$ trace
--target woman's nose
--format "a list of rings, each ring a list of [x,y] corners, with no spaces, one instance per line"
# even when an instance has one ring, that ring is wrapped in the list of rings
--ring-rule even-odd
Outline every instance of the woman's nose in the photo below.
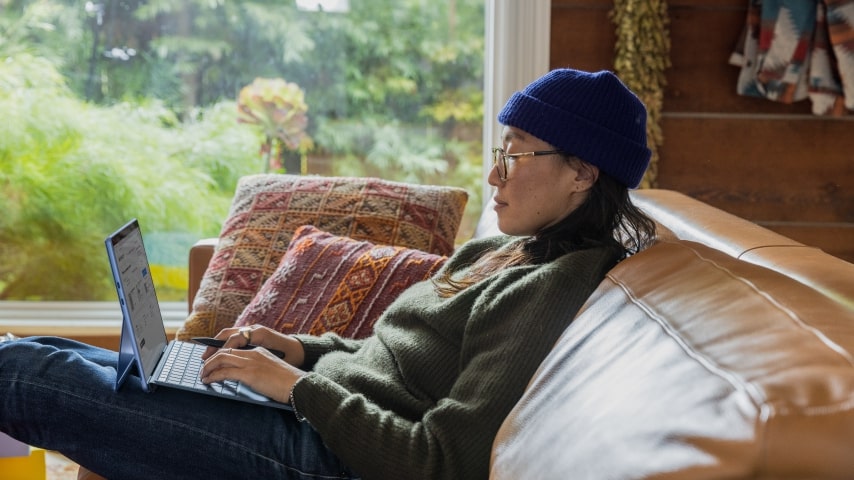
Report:
[[[498,187],[502,183],[498,174],[497,167],[494,163],[490,170],[489,174],[487,178],[488,184],[494,187]]]

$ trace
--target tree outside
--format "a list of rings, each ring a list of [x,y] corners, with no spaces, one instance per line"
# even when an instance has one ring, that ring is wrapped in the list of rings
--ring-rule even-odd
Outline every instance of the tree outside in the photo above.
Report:
[[[336,1],[347,11],[301,10],[298,5],[317,5],[325,2],[170,0],[34,1],[0,0],[0,109],[5,116],[0,131],[0,300],[114,300],[103,244],[104,237],[132,216],[141,219],[162,300],[181,300],[186,294],[186,251],[198,237],[217,236],[239,176],[261,172],[265,133],[251,124],[238,122],[238,93],[258,78],[280,79],[300,86],[307,106],[305,134],[312,141],[299,151],[308,173],[378,177],[400,181],[461,186],[470,191],[470,212],[459,238],[469,237],[480,205],[483,37],[483,0],[406,0]]]

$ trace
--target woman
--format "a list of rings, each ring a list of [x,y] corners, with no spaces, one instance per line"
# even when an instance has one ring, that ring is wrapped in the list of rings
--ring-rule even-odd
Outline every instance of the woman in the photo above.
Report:
[[[646,112],[640,101],[612,74],[559,69],[545,75],[511,97],[497,118],[504,126],[502,147],[494,149],[494,165],[489,174],[501,236],[472,241],[461,247],[432,280],[415,285],[401,295],[377,323],[373,337],[356,341],[333,336],[284,335],[265,328],[223,330],[217,337],[227,340],[223,349],[209,348],[201,375],[205,382],[236,379],[271,397],[292,403],[293,413],[168,389],[151,396],[130,388],[114,393],[116,354],[62,339],[44,338],[7,342],[0,346],[0,429],[26,442],[57,450],[108,478],[446,478],[467,479],[486,478],[493,437],[549,349],[605,275],[619,260],[643,247],[654,236],[654,224],[631,204],[627,190],[637,186],[649,162],[645,130]],[[236,350],[249,342],[286,352],[286,363],[264,349]]]

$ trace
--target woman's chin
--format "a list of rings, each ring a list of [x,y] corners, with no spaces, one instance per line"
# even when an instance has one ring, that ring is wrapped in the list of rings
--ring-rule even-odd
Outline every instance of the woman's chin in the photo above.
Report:
[[[524,235],[524,233],[519,233],[518,227],[513,226],[503,222],[499,219],[497,226],[498,226],[498,230],[502,232],[503,234],[508,235],[515,236]]]

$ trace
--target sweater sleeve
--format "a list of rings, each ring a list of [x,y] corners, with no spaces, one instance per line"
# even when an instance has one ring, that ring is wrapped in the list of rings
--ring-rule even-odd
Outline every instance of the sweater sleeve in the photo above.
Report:
[[[300,368],[304,370],[310,370],[321,356],[332,351],[337,351],[354,352],[359,349],[364,342],[364,339],[351,339],[343,338],[333,333],[326,333],[319,336],[315,336],[304,334],[298,334],[293,336],[303,345],[304,353],[304,360],[303,364]]]
[[[296,385],[294,394],[297,405],[311,406],[300,410],[343,461],[366,478],[451,479],[472,479],[487,478],[491,444],[500,424],[521,396],[529,380],[556,340],[616,260],[612,254],[602,248],[571,253],[547,265],[513,267],[462,292],[457,295],[476,295],[472,309],[458,312],[459,318],[451,319],[466,324],[460,350],[459,368],[447,397],[440,399],[419,418],[406,418],[378,407],[362,395],[352,393],[324,376],[312,372]]]

